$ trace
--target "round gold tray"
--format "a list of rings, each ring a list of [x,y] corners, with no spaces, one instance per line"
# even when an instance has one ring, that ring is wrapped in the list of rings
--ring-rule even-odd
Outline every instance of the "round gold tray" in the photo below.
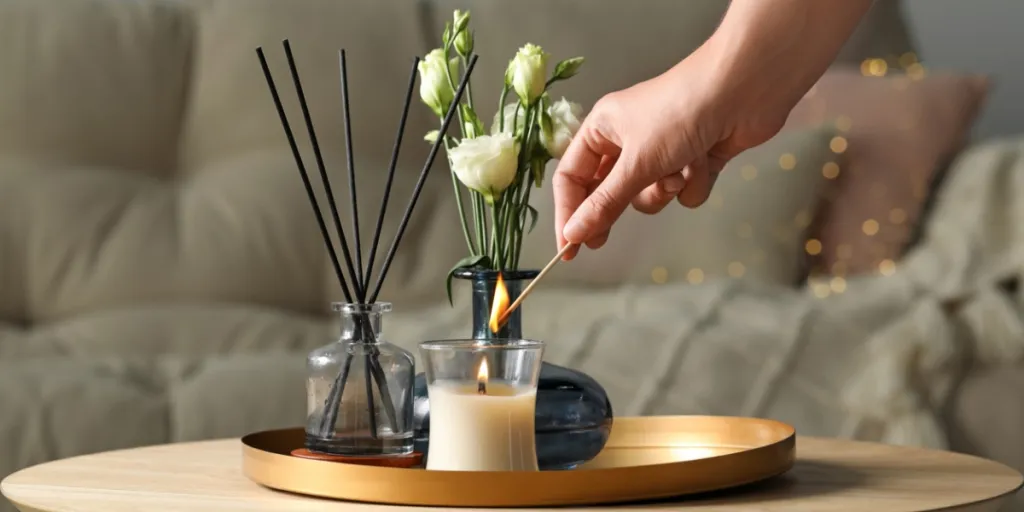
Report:
[[[458,472],[366,466],[293,457],[289,452],[304,445],[303,429],[290,429],[260,432],[243,437],[243,472],[249,479],[273,489],[320,497],[387,504],[437,506],[507,507],[599,504],[665,498],[729,488],[762,480],[784,473],[794,465],[796,436],[793,427],[776,421],[748,418],[691,416],[664,416],[635,418],[616,418],[608,444],[596,458],[575,470],[530,472]]]

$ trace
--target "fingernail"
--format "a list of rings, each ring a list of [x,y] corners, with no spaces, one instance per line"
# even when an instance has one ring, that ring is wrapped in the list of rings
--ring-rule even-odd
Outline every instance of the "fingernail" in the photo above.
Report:
[[[584,235],[582,223],[573,216],[566,224],[563,229],[563,237],[570,243],[578,243]]]
[[[685,186],[686,181],[682,174],[678,173],[677,174],[668,176],[662,180],[662,187],[667,194],[675,195],[682,191]]]

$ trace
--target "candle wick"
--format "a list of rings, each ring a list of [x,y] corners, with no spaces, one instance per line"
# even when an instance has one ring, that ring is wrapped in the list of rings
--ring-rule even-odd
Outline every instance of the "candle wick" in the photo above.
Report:
[[[478,394],[485,395],[486,395],[486,382],[482,380],[478,380]]]

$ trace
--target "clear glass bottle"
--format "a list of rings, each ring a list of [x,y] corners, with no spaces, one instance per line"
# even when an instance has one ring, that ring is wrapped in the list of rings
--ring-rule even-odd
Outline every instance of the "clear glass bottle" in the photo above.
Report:
[[[408,351],[384,341],[380,335],[383,314],[392,310],[389,303],[360,304],[334,303],[333,310],[341,315],[341,336],[337,341],[313,351],[308,356],[306,448],[314,452],[346,456],[399,456],[413,453],[413,384],[415,373],[414,357]]]

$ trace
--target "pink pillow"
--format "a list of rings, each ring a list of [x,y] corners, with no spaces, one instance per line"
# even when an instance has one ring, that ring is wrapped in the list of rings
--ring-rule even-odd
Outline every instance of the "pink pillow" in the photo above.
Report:
[[[912,237],[935,175],[962,146],[988,90],[988,79],[982,76],[951,74],[926,75],[923,67],[915,63],[904,73],[887,77],[863,76],[859,70],[839,68],[828,72],[794,109],[786,125],[794,128],[833,122],[839,133],[830,143],[832,152],[843,155],[843,165],[828,163],[821,169],[829,183],[805,247],[810,259],[812,273],[846,275],[874,272],[889,273]],[[865,65],[864,74],[885,73],[877,67]]]

